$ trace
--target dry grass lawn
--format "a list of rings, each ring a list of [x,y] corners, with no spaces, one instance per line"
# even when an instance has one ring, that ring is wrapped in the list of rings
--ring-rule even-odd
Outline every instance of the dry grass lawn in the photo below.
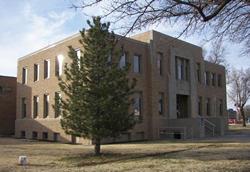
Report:
[[[98,171],[102,172],[109,171],[135,171],[142,172],[156,171],[160,172],[164,171],[175,172],[206,172],[220,171],[243,172],[250,172],[250,139],[241,141],[237,137],[235,138],[225,137],[225,139],[221,138],[201,140],[175,141],[164,141],[135,143],[119,144],[106,145],[102,146],[103,155],[99,157],[94,157],[92,153],[93,150],[93,146],[74,145],[57,143],[37,142],[33,141],[7,138],[0,138],[0,172],[25,171],[43,171],[50,172],[79,171],[94,172]],[[17,161],[19,155],[27,155],[29,160],[29,165],[25,167],[18,166]],[[239,134],[241,130],[245,133],[250,133],[250,128],[242,130],[242,128],[234,125],[232,132]]]

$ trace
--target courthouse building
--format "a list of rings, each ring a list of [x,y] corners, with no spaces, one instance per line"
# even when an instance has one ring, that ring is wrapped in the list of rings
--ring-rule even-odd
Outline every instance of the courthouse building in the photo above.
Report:
[[[223,135],[227,127],[226,93],[225,69],[222,65],[213,64],[204,60],[202,56],[202,48],[197,46],[155,31],[150,31],[125,38],[119,40],[118,45],[123,47],[124,53],[121,57],[119,65],[125,65],[127,62],[131,64],[131,68],[128,77],[137,79],[137,83],[136,87],[137,93],[132,96],[135,103],[132,108],[136,111],[135,115],[139,116],[141,120],[137,123],[133,129],[121,135],[122,136],[114,141],[154,140],[155,139],[176,138],[198,138],[217,135]],[[55,96],[63,96],[58,85],[57,75],[63,75],[63,65],[70,61],[67,55],[69,45],[73,46],[79,55],[82,48],[79,42],[81,38],[80,34],[76,34],[33,53],[23,57],[18,60],[17,93],[16,137],[67,142],[79,142],[90,143],[91,141],[73,137],[65,134],[60,125],[61,114],[56,113],[52,107],[55,103]]]

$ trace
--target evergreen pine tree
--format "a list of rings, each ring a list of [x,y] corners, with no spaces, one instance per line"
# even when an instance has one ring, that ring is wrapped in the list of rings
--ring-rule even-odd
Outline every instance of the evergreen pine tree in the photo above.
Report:
[[[131,104],[130,95],[133,94],[133,89],[135,85],[135,80],[129,81],[127,74],[129,69],[129,65],[121,69],[118,65],[121,53],[116,53],[115,49],[117,41],[113,32],[109,32],[110,23],[101,23],[100,17],[93,17],[93,22],[86,21],[91,28],[87,31],[84,30],[80,31],[82,37],[80,41],[83,47],[82,55],[79,59],[76,52],[70,45],[68,55],[71,60],[71,63],[65,65],[65,78],[59,78],[59,87],[66,96],[60,101],[62,113],[61,125],[67,134],[92,139],[95,146],[95,154],[99,156],[101,147],[101,142],[103,138],[111,137],[116,138],[122,133],[130,129],[135,125],[134,114],[129,112],[129,107]]]

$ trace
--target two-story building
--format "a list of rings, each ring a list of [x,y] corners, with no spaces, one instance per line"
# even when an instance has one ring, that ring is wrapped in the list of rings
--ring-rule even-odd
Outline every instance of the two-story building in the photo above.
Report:
[[[132,97],[135,100],[132,108],[141,119],[134,128],[121,136],[117,141],[128,141],[149,139],[180,138],[185,138],[204,137],[208,135],[223,135],[227,127],[226,94],[225,67],[210,63],[204,60],[202,56],[202,48],[197,46],[155,31],[149,31],[127,38],[119,39],[118,45],[123,47],[124,53],[121,57],[119,65],[125,65],[127,62],[131,64],[131,69],[127,77],[137,79],[136,92]],[[68,46],[71,45],[77,51],[82,48],[79,42],[81,38],[79,33],[70,37],[23,57],[18,60],[17,114],[16,127],[16,137],[69,142],[69,141],[90,143],[90,140],[76,138],[65,134],[60,125],[60,120],[61,116],[56,113],[52,107],[55,102],[55,96],[64,96],[59,89],[57,75],[63,75],[63,65],[70,62],[67,55],[68,51]]]

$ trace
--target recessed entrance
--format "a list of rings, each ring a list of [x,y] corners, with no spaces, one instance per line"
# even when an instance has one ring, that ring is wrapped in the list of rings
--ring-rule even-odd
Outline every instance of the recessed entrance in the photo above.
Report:
[[[176,108],[177,118],[188,118],[189,116],[189,111],[188,104],[189,96],[185,95],[176,95]]]

